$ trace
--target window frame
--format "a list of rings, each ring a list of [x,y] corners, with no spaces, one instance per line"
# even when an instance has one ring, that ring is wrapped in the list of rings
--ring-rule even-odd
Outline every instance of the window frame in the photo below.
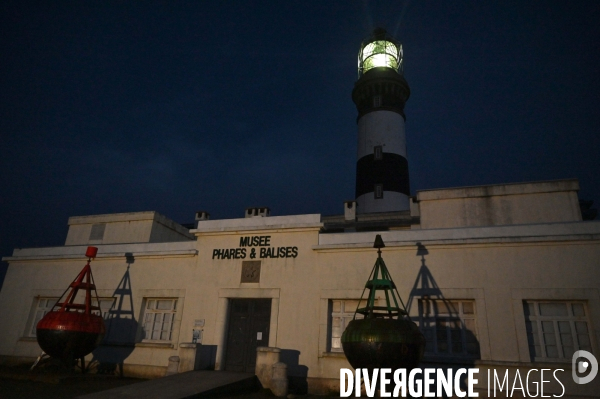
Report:
[[[32,307],[32,315],[28,327],[26,331],[26,336],[36,338],[37,334],[36,327],[38,323],[48,312],[52,310],[57,302],[61,298],[50,296],[39,296],[35,298],[34,303]],[[41,301],[47,301],[45,307],[41,310],[39,305]],[[39,311],[43,311],[43,314],[38,318],[37,316]]]
[[[327,352],[332,353],[343,353],[343,349],[341,343],[341,336],[346,328],[348,323],[354,319],[354,315],[359,304],[362,307],[366,306],[367,300],[366,298],[339,298],[329,298],[328,301],[327,323],[328,327],[327,342]],[[339,334],[339,338],[336,333],[334,337],[334,319],[340,317]],[[335,310],[334,302],[340,302],[340,311]],[[340,339],[339,349],[334,345],[334,339]],[[355,318],[358,320],[364,318],[364,315],[357,313]],[[378,305],[379,298],[375,298],[375,305]]]
[[[105,235],[107,223],[94,223],[96,224],[92,224],[88,241],[93,242],[99,242],[103,241]]]
[[[383,184],[375,184],[374,187],[374,198],[377,199],[383,199],[384,195],[384,193]]]
[[[572,353],[565,356],[565,347],[570,346],[563,343],[561,335],[566,333],[561,334],[559,322],[567,322],[569,326],[569,332],[573,348],[572,352],[579,350],[586,350],[593,353],[593,336],[591,333],[591,325],[589,317],[589,309],[585,300],[523,300],[522,302],[528,353],[531,361],[538,362],[571,362],[572,358]],[[567,311],[567,315],[542,315],[540,304],[564,304]],[[556,346],[557,357],[552,357],[548,356],[548,346]],[[584,315],[574,315],[573,305],[581,305]],[[547,322],[552,322],[552,332],[544,332],[544,326]],[[546,336],[553,336],[555,345],[549,345],[545,343]],[[577,323],[585,323],[585,333],[578,332]],[[587,337],[587,345],[579,342],[585,334]],[[532,308],[536,312],[533,315],[529,312]],[[541,350],[536,352],[536,346]],[[531,326],[535,325],[535,331]],[[527,305],[533,305],[531,308]]]
[[[54,308],[60,297],[52,296],[39,296],[34,298],[34,302],[32,305],[31,313],[25,335],[27,337],[37,337],[36,330],[37,323],[50,311]],[[116,299],[115,297],[99,297],[100,303],[111,301],[111,305],[108,309],[104,306],[105,311],[102,317],[106,322],[110,317],[110,313],[114,306]],[[41,301],[47,301],[44,308],[40,310],[40,305]],[[92,297],[92,306],[96,306],[96,299]],[[39,311],[44,311],[40,318],[37,316]],[[98,315],[98,311],[95,310],[91,313]]]
[[[375,146],[374,145],[373,150],[374,160],[378,161],[383,159],[383,146],[379,145]]]
[[[419,328],[426,338],[425,356],[441,358],[479,359],[481,356],[481,347],[477,324],[477,303],[475,299],[460,299],[456,298],[448,299],[424,298],[418,300]],[[443,350],[439,347],[441,342],[440,337],[443,333],[445,337],[445,343],[447,350]],[[465,304],[471,304],[471,313],[465,311]],[[459,304],[455,309],[448,310],[453,302]],[[425,313],[425,304],[434,311]],[[447,311],[439,312],[442,303]],[[453,349],[459,344],[461,348],[460,352]],[[456,340],[458,329],[460,341]],[[469,349],[469,345],[474,346],[474,350]]]
[[[100,304],[100,311],[95,310],[91,313],[99,315],[106,321],[110,319],[115,306],[116,301],[116,297],[98,297]],[[98,306],[97,303],[96,298],[92,298],[92,306]],[[110,302],[110,307],[103,306],[103,303],[107,303]]]
[[[145,297],[143,301],[142,316],[142,321],[140,324],[141,338],[140,342],[157,343],[173,343],[173,333],[174,335],[178,306],[181,299],[177,297]],[[164,315],[166,314],[172,315],[170,317],[168,333],[168,338],[162,338],[163,333],[168,332],[164,329],[155,329],[157,323],[164,325]],[[158,309],[158,305],[159,301],[172,301],[173,303],[170,309]],[[151,321],[152,327],[150,331],[147,330],[148,316],[150,314],[154,314],[155,318]],[[154,338],[154,333],[158,331],[159,333],[159,339]],[[149,308],[154,301],[156,308]],[[162,315],[160,320],[155,319],[157,315]]]
[[[382,102],[383,104],[382,97],[379,93],[379,95],[374,95],[373,98],[373,108],[377,108],[382,107]]]
[[[341,337],[348,323],[353,320],[356,309],[348,309],[347,303],[350,304],[351,299],[330,299],[329,304],[329,320],[328,349],[329,352],[344,352],[341,343]],[[340,302],[340,310],[335,312],[335,303]],[[339,326],[335,325],[335,318],[339,319]],[[339,334],[335,331],[338,326]],[[337,342],[339,339],[339,348]]]

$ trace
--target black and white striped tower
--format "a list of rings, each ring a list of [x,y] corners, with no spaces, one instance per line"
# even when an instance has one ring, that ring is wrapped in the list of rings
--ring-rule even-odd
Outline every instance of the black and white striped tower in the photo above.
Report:
[[[370,37],[361,44],[358,60],[358,70],[359,78],[355,84],[352,94],[352,98],[357,108],[358,139],[356,185],[357,214],[409,210],[409,197],[410,193],[406,147],[404,106],[410,94],[410,89],[403,75],[403,58],[402,45],[393,38],[383,29],[377,28]]]

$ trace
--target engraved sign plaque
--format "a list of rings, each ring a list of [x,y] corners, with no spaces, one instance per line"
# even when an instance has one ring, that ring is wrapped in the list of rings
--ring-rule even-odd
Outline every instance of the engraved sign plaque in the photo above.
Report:
[[[256,283],[260,282],[261,261],[243,261],[242,264],[241,283]]]

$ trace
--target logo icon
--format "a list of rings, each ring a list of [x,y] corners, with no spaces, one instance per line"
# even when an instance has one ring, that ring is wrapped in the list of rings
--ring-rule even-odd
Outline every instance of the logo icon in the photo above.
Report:
[[[574,353],[572,359],[572,376],[575,383],[580,384],[586,384],[592,381],[596,376],[598,372],[598,362],[596,358],[589,352],[583,350],[579,350]],[[578,375],[588,372],[589,369],[589,373],[587,376],[581,377]]]

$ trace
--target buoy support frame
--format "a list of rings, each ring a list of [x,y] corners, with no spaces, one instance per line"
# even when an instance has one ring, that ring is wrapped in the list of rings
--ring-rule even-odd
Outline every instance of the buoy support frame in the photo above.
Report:
[[[356,319],[356,314],[362,314],[366,318],[399,318],[408,316],[405,305],[400,296],[389,272],[381,255],[381,248],[385,247],[381,235],[377,234],[373,248],[377,248],[378,257],[363,291],[358,305],[352,320]],[[375,306],[376,291],[384,291],[386,303],[385,306]],[[369,289],[369,293],[366,306],[361,308],[360,305],[365,295],[366,289]]]
[[[62,312],[74,310],[77,311],[82,311],[86,314],[90,314],[94,311],[100,312],[100,303],[91,269],[90,262],[97,252],[97,248],[93,247],[88,247],[86,254],[88,257],[87,263],[70,285],[66,289],[51,309],[53,312],[55,307],[60,307],[55,311]],[[74,302],[80,289],[81,290],[85,290],[85,299],[83,304],[75,303]],[[96,300],[96,306],[92,305],[92,289]],[[71,290],[63,302],[60,301],[70,289]],[[90,248],[96,249],[92,252]]]

